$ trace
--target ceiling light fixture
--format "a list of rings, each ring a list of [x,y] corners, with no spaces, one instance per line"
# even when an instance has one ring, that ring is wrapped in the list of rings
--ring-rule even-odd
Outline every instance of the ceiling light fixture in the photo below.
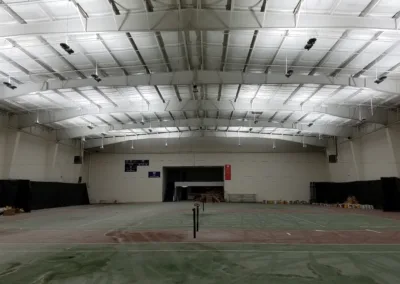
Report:
[[[66,43],[60,43],[61,48],[70,55],[74,53],[74,50]]]
[[[100,149],[104,149],[104,137],[102,137],[102,139]]]
[[[196,84],[193,84],[193,93],[196,94],[199,92],[198,87]]]
[[[11,82],[11,77],[9,77],[8,80],[8,82],[3,82],[4,85],[9,88],[13,90],[15,90],[17,87],[13,84]]]
[[[96,65],[95,74],[91,74],[91,76],[95,81],[99,83],[100,82],[103,80],[98,76],[98,67],[97,62],[96,60]]]
[[[134,150],[135,149],[134,144],[134,140],[132,140],[131,143],[131,149]]]
[[[314,44],[318,41],[317,40],[316,38],[311,38],[311,40],[310,38],[304,48],[305,49],[309,51],[312,47],[313,49]]]
[[[273,140],[273,144],[272,148],[275,149],[276,149],[276,144],[275,140]]]
[[[285,75],[288,79],[289,78],[293,75],[294,71],[292,70],[288,70]]]
[[[383,76],[378,78],[374,81],[374,83],[379,84],[386,80],[387,78],[387,76]]]
[[[288,62],[287,53],[286,55],[286,62],[285,71],[285,75],[288,79],[289,78],[293,75],[294,71],[292,69],[288,70]]]

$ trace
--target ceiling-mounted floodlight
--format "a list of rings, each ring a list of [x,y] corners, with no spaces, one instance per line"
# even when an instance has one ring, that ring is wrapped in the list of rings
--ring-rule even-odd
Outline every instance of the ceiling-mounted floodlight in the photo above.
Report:
[[[96,70],[95,74],[91,74],[91,76],[95,81],[99,83],[100,82],[103,80],[98,76],[98,70],[97,61],[96,63],[96,68],[95,72]]]
[[[100,77],[96,74],[92,74],[91,76],[95,81],[99,83],[100,82],[102,81]]]
[[[165,143],[165,147],[168,147],[168,142],[166,141]]]
[[[197,94],[199,92],[198,87],[196,84],[193,84],[193,93]]]
[[[66,43],[60,43],[61,48],[70,55],[74,53],[74,50]]]
[[[272,148],[275,149],[276,149],[276,144],[275,140],[273,140],[273,144]]]
[[[289,78],[293,75],[294,71],[291,69],[287,71],[285,75],[288,79]]]
[[[17,87],[14,85],[8,82],[4,82],[3,84],[7,87],[13,90],[15,90]]]
[[[287,69],[289,68],[288,63],[288,58],[286,53],[286,58],[285,62],[286,60],[285,69],[285,76],[288,78],[292,76],[294,72],[292,69]]]
[[[383,76],[378,78],[374,81],[374,83],[379,84],[386,80],[387,78],[387,76]]]
[[[3,82],[4,85],[9,88],[13,90],[15,90],[17,87],[11,83],[11,79],[9,76],[8,81],[9,82]]]
[[[304,49],[309,50],[313,47],[317,40],[316,38],[312,38],[310,39],[309,39],[307,43],[304,48]]]
[[[132,151],[133,150],[135,149],[134,144],[134,140],[132,140],[131,147]]]

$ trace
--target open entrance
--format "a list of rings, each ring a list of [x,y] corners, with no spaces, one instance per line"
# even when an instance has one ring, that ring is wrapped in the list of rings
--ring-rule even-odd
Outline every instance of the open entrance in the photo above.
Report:
[[[224,196],[224,167],[166,167],[163,169],[164,175],[164,194],[163,201],[166,202],[178,201],[193,200],[197,197],[206,194],[213,194],[223,200]]]

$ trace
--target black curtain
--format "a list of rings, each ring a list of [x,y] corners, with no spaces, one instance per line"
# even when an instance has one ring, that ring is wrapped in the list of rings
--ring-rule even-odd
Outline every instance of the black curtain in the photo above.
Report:
[[[384,198],[383,201],[383,210],[386,211],[396,212],[400,212],[400,179],[398,178],[382,178],[382,185]]]
[[[375,208],[382,209],[383,207],[383,195],[382,184],[381,180],[375,180],[371,181],[361,181],[342,183],[320,182],[312,183],[311,187],[312,189],[311,202],[334,204],[337,203],[344,203],[349,196],[355,196],[360,204],[365,204],[374,205]]]
[[[0,207],[9,206],[19,208],[23,208],[25,212],[30,212],[31,210],[80,205],[85,205],[89,204],[88,194],[86,184],[75,184],[51,182],[32,182],[28,180],[0,180]]]

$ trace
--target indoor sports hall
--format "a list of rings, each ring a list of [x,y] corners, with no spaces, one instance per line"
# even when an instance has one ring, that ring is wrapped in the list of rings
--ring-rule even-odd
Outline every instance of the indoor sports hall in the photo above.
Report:
[[[222,284],[241,283],[318,284],[323,283],[400,284],[400,1],[388,0],[6,0],[0,0],[0,284],[96,284],[167,283]]]

